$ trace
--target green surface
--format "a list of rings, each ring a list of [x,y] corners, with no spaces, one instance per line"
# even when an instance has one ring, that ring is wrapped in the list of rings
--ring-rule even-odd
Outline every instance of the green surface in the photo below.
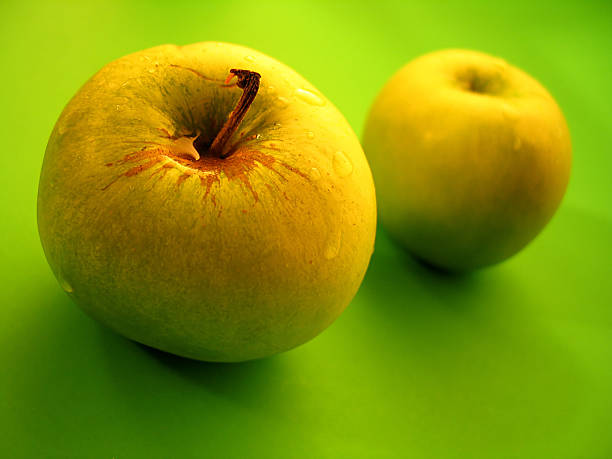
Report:
[[[607,459],[612,457],[612,255],[611,131],[612,4],[608,2],[507,2],[337,3],[239,2],[227,0],[219,3],[185,2],[150,3],[3,2],[0,9],[3,156],[0,177],[2,216],[0,253],[2,286],[0,297],[0,457],[180,458],[185,457],[345,457]],[[51,275],[38,240],[35,218],[36,189],[44,148],[53,125],[65,103],[91,74],[109,61],[130,52],[167,42],[182,44],[205,40],[233,41],[264,51],[298,70],[338,106],[359,134],[372,98],[389,76],[408,60],[424,52],[447,47],[473,48],[501,56],[538,78],[552,93],[566,114],[574,144],[574,163],[569,190],[560,210],[546,230],[523,253],[496,267],[462,277],[444,276],[420,266],[390,243],[384,232],[379,230],[376,251],[361,291],[341,318],[317,339],[287,354],[243,364],[206,364],[175,358],[127,341],[95,323],[72,304]]]

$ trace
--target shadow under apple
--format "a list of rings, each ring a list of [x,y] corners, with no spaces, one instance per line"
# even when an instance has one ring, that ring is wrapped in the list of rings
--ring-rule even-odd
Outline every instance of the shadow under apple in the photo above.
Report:
[[[358,296],[351,307],[350,326],[352,336],[358,336],[355,354],[376,354],[377,360],[365,361],[364,373],[377,375],[379,392],[387,394],[403,394],[380,407],[404,413],[406,432],[414,438],[413,449],[427,451],[435,457],[445,457],[445,451],[471,451],[485,456],[504,454],[519,457],[539,451],[542,457],[570,457],[554,455],[580,449],[592,436],[577,431],[587,432],[591,414],[597,402],[591,395],[598,384],[590,375],[587,364],[572,347],[583,345],[562,320],[566,312],[575,318],[580,313],[569,296],[576,291],[568,285],[568,301],[562,313],[560,305],[547,303],[547,290],[558,286],[545,282],[566,263],[557,242],[565,243],[568,235],[553,236],[518,258],[484,270],[458,275],[434,270],[419,262],[393,243],[384,230],[379,228],[374,256]],[[552,258],[551,253],[557,253],[558,261]],[[539,277],[543,283],[538,290]]]
[[[20,362],[12,373],[9,390],[12,406],[13,428],[23,433],[34,432],[37,440],[30,445],[19,445],[19,450],[27,457],[35,457],[37,453],[54,451],[63,456],[83,455],[91,444],[104,445],[108,457],[137,456],[149,450],[152,439],[160,440],[155,457],[172,457],[175,451],[192,451],[193,456],[202,455],[202,435],[204,431],[216,445],[227,444],[230,453],[236,436],[256,431],[257,425],[266,426],[266,420],[259,415],[264,411],[277,422],[289,424],[292,389],[283,384],[288,371],[282,356],[237,364],[205,363],[170,355],[127,340],[85,315],[55,284],[50,291],[35,291],[28,303],[36,305],[36,314],[29,315],[28,323],[21,324],[27,332],[16,336],[21,340],[15,343],[15,360]],[[80,432],[79,436],[64,434]]]
[[[425,261],[411,255],[392,240],[390,236],[380,225],[377,231],[376,248],[370,264],[362,289],[376,295],[381,295],[395,303],[400,303],[405,300],[405,306],[409,308],[418,308],[420,296],[424,299],[435,300],[438,307],[460,309],[470,309],[479,307],[478,303],[473,301],[474,295],[478,295],[479,291],[486,289],[487,283],[491,281],[491,277],[487,271],[450,272],[429,264]]]
[[[225,394],[230,398],[250,393],[257,398],[263,396],[270,388],[269,379],[257,377],[263,374],[271,375],[284,372],[280,360],[277,356],[242,362],[227,363],[223,362],[212,362],[200,361],[182,357],[138,343],[132,343],[140,348],[149,356],[168,370],[184,379],[201,386],[217,394]]]

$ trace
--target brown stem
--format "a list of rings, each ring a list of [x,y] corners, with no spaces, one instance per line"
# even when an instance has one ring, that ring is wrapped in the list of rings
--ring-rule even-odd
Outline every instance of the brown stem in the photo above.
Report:
[[[225,158],[231,155],[231,151],[224,152],[227,143],[238,128],[245,116],[257,93],[259,88],[260,74],[249,70],[231,69],[227,82],[235,75],[238,79],[237,86],[243,90],[243,93],[235,108],[230,114],[227,120],[214,139],[209,149],[209,154],[214,157]]]

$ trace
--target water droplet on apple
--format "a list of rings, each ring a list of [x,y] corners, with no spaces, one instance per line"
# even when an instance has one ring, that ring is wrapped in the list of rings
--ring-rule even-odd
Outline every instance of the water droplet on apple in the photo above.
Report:
[[[289,101],[287,98],[280,96],[277,99],[277,103],[282,107],[286,107],[289,105]]]
[[[313,132],[309,131],[306,134],[309,139],[313,139],[315,136]]]
[[[276,89],[275,86],[271,85],[267,87],[267,91],[271,93],[275,92]]]
[[[520,149],[522,145],[522,141],[521,141],[520,137],[516,137],[514,141],[513,146],[514,150],[518,150]]]
[[[244,59],[250,62],[254,62],[255,61],[255,57],[251,55],[248,55],[244,57]]]
[[[256,134],[255,139],[256,140],[262,139],[260,138],[262,137],[261,134]]]
[[[499,72],[503,72],[507,70],[508,66],[507,62],[501,59],[498,59],[494,64],[495,69],[499,71]]]
[[[152,68],[148,69],[148,72],[151,73],[155,73],[155,68]]]
[[[311,168],[308,175],[309,175],[310,179],[314,181],[319,181],[317,180],[321,179],[321,173],[317,168],[313,167],[314,168]]]
[[[116,105],[116,111],[120,111],[120,105]]]
[[[507,120],[514,121],[518,118],[518,113],[516,109],[511,105],[507,103],[506,102],[503,106],[502,114]]]
[[[340,249],[341,243],[341,233],[340,229],[338,229],[333,231],[324,249],[324,255],[325,259],[329,260],[335,258],[338,254]]]
[[[339,177],[345,177],[351,174],[353,170],[353,166],[351,162],[343,152],[339,151],[334,154],[332,161],[332,164],[335,171]]]
[[[67,280],[62,277],[59,277],[58,280],[63,290],[68,293],[71,293],[75,290],[73,288]]]
[[[298,98],[309,104],[319,106],[323,106],[325,103],[324,99],[320,96],[308,90],[302,89],[296,89],[295,92]]]

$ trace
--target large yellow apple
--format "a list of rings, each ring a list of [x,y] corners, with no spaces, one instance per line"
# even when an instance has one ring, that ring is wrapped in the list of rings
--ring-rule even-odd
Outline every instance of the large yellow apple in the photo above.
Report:
[[[187,46],[160,46],[123,57],[105,66],[80,89],[61,114],[47,146],[40,181],[38,203],[39,230],[45,254],[62,287],[87,313],[127,337],[153,347],[190,358],[214,361],[242,361],[285,351],[311,339],[334,321],[352,299],[362,280],[373,249],[376,221],[375,196],[371,172],[357,138],[339,111],[307,81],[285,65],[252,49],[224,43],[200,43]]]
[[[445,50],[422,56],[407,64],[388,81],[373,104],[364,130],[363,145],[374,174],[382,223],[393,238],[422,260],[446,270],[467,270],[500,262],[519,251],[537,235],[554,214],[564,194],[569,178],[571,158],[570,137],[564,117],[551,95],[533,78],[502,60],[479,52],[460,50]]]

